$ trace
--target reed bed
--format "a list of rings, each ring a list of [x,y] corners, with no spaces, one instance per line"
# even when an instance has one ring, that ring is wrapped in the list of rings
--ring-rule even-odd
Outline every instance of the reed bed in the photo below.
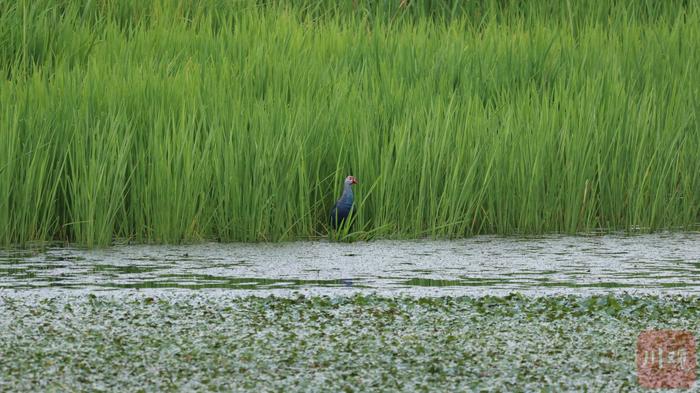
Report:
[[[696,1],[649,1],[567,2],[556,8],[545,2],[498,1],[448,2],[366,1],[344,2],[116,1],[0,0],[0,244],[63,240],[90,246],[107,245],[119,238],[137,242],[272,241],[325,236],[329,209],[339,194],[343,177],[353,173],[362,183],[355,188],[359,207],[353,229],[358,237],[459,237],[485,233],[520,234],[630,230],[694,229],[700,221],[700,4]]]

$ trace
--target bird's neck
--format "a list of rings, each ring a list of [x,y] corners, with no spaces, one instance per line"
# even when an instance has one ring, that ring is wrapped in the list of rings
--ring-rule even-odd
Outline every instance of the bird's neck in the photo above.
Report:
[[[354,197],[351,185],[349,184],[344,184],[344,188],[343,193],[341,197],[341,200],[346,201],[351,201]]]

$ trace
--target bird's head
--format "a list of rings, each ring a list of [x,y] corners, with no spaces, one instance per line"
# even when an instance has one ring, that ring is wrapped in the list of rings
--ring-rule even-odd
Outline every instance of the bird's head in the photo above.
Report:
[[[353,176],[347,176],[344,182],[345,184],[350,185],[358,184],[357,179]]]

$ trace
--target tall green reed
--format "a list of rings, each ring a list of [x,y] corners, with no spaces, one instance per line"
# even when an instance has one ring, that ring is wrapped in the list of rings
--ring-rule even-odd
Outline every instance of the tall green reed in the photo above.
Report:
[[[341,191],[342,179],[350,173],[358,177],[358,215],[346,234],[363,237],[456,237],[484,233],[529,233],[696,228],[700,218],[700,130],[698,86],[700,6],[694,2],[601,2],[591,6],[568,1],[566,8],[523,2],[334,2],[120,1],[71,2],[56,0],[0,2],[0,153],[0,242],[8,244],[61,239],[91,246],[108,244],[115,238],[144,242],[234,241],[281,240],[323,236],[327,232],[328,210]]]

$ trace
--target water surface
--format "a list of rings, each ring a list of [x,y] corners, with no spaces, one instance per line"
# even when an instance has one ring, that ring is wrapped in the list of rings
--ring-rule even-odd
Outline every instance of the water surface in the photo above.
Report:
[[[461,240],[439,241],[381,241],[348,243],[335,243],[324,241],[269,244],[209,244],[174,246],[132,245],[96,250],[72,248],[52,248],[39,252],[24,250],[0,251],[0,294],[40,293],[49,294],[66,291],[111,292],[136,291],[208,291],[214,294],[218,291],[243,295],[337,294],[368,293],[440,296],[445,295],[498,295],[514,292],[536,295],[572,293],[583,294],[612,292],[674,294],[700,294],[700,232],[630,236],[554,236],[523,238],[484,236]]]

